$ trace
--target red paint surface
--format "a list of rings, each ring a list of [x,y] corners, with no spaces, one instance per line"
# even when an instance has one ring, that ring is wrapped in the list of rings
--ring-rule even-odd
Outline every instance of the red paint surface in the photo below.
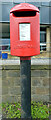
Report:
[[[20,60],[31,60],[31,57],[20,57]]]
[[[26,3],[22,3],[18,5],[17,5],[11,9],[10,14],[10,36],[11,50],[11,55],[17,56],[21,56],[19,57],[24,56],[22,57],[27,56],[32,56],[40,54],[40,29],[39,16],[39,12],[38,8],[33,5]],[[21,23],[30,23],[30,41],[20,41],[19,36],[19,24]],[[14,12],[16,11],[18,12],[21,11],[36,11],[36,16],[32,16],[24,17],[25,16],[21,17],[15,17],[13,13]]]

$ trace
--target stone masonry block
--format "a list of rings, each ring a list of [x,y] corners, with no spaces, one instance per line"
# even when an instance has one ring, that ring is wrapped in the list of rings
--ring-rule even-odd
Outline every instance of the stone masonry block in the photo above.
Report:
[[[2,102],[6,103],[7,102],[12,103],[17,102],[17,97],[19,96],[12,95],[14,96],[7,95],[3,95],[2,98]]]
[[[45,70],[32,70],[31,72],[31,76],[34,77],[49,77],[49,71]]]
[[[38,70],[31,70],[31,76],[34,77],[39,77],[40,75],[40,71]]]
[[[2,95],[2,102],[4,103],[8,102],[8,95]]]
[[[0,70],[0,77],[2,77],[2,70]]]
[[[31,80],[32,86],[42,86],[42,78],[38,77],[32,77]]]
[[[51,77],[51,70],[49,70],[49,77]]]
[[[18,86],[22,84],[21,83],[20,77],[16,77],[15,79],[14,77],[14,86]]]
[[[2,70],[2,65],[0,65],[0,70]]]
[[[0,97],[2,94],[2,86],[0,86]]]
[[[21,103],[21,95],[17,97],[17,101]]]
[[[40,94],[38,95],[43,94],[41,95],[46,94],[46,88],[44,87],[36,87],[36,94]]]
[[[0,86],[2,86],[2,77],[0,77]]]
[[[18,100],[18,96],[16,95],[10,95],[12,96],[8,96],[8,101],[9,103],[13,103],[16,102],[17,104]]]
[[[36,94],[36,88],[37,87],[33,86],[31,88],[31,92],[32,96],[34,94]]]
[[[21,96],[15,95],[3,95],[2,98],[2,102],[6,103],[7,102],[12,103],[17,102],[15,103],[21,102]]]
[[[49,100],[51,103],[51,94],[49,94]]]
[[[14,86],[14,77],[7,77],[8,87],[10,87]]]
[[[21,90],[20,86],[16,86],[18,87],[9,87],[9,94],[12,95],[20,95],[21,94]]]
[[[9,70],[8,73],[8,77],[19,77],[20,75],[20,71],[18,70]]]
[[[2,95],[0,95],[0,105],[2,102]]]
[[[2,89],[2,95],[4,95],[8,94],[8,86],[3,86]]]
[[[44,87],[47,86],[45,87],[49,86],[49,78],[43,78],[43,85]]]
[[[3,86],[8,87],[8,82],[6,77],[4,80],[2,78],[2,87],[5,87]]]
[[[49,95],[49,88],[46,88],[45,91],[46,95]]]
[[[2,78],[6,77],[6,75],[7,77],[6,70],[2,70]]]
[[[31,100],[34,101],[38,102],[39,101],[45,102],[49,102],[49,95],[41,95],[35,94],[31,96]]]
[[[12,87],[10,86],[19,86],[20,84],[20,77],[7,77],[8,85],[8,86]]]
[[[49,77],[49,70],[40,70],[40,77]]]
[[[51,78],[49,78],[49,95],[51,95]],[[50,96],[49,96],[50,97]]]

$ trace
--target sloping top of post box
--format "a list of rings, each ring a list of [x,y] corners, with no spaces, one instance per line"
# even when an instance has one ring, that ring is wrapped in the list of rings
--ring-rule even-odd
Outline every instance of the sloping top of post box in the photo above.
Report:
[[[10,13],[18,11],[18,12],[21,11],[34,11],[39,12],[39,9],[35,6],[31,4],[25,3],[21,3],[21,4],[14,6],[10,11]]]

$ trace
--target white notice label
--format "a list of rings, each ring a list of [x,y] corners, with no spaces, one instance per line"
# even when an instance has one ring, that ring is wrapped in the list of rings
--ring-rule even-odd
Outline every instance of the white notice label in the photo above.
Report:
[[[21,23],[20,25],[19,23],[19,27],[20,37],[20,41],[29,41],[30,39],[30,23]]]

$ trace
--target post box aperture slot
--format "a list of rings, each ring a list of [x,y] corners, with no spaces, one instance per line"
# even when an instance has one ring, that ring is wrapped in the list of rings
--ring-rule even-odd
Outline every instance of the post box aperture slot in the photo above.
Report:
[[[19,35],[20,41],[30,41],[30,23],[20,23],[19,26]]]
[[[15,11],[14,10],[13,15],[16,17],[26,17],[31,16],[29,17],[33,16],[36,16],[36,11],[17,11],[19,12]]]

